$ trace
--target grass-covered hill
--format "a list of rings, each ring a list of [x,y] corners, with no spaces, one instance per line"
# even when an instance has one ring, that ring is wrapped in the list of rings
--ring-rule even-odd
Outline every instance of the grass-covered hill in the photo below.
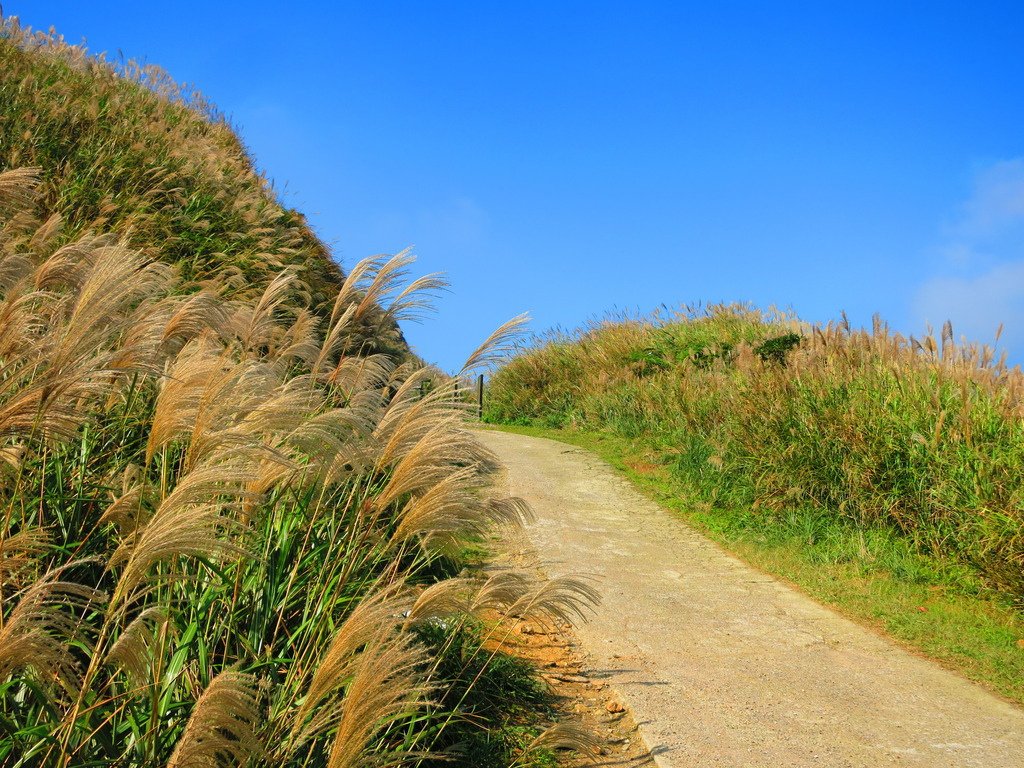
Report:
[[[1009,613],[964,607],[955,596],[995,595],[995,603],[1024,605],[1024,375],[997,360],[988,348],[955,342],[948,324],[939,337],[904,338],[878,321],[872,329],[856,330],[844,321],[819,328],[741,307],[722,307],[664,318],[602,322],[575,334],[541,338],[496,372],[490,384],[487,417],[493,421],[561,429],[570,440],[606,436],[597,446],[710,533],[767,567],[933,653],[961,665],[1009,694],[1024,700],[1024,623]]]
[[[37,202],[48,213],[59,213],[64,219],[64,237],[70,239],[88,229],[128,232],[133,243],[180,267],[183,280],[214,278],[229,267],[258,290],[283,266],[294,265],[322,303],[340,287],[341,273],[298,212],[282,207],[231,128],[197,91],[179,86],[155,66],[140,67],[130,63],[116,68],[50,35],[27,32],[9,19],[0,38],[0,164],[7,168],[39,167],[42,183]]]
[[[769,516],[792,505],[810,504],[859,524],[883,523],[897,528],[924,549],[962,559],[1002,589],[1024,599],[1024,453],[1024,376],[993,359],[988,350],[955,344],[948,326],[941,338],[905,339],[878,322],[872,331],[853,330],[845,322],[818,329],[741,308],[720,308],[663,322],[630,321],[603,324],[571,338],[554,339],[520,355],[496,373],[491,384],[489,414],[496,420],[599,427],[627,436],[652,435],[674,450],[673,461],[717,478],[723,489],[747,489],[750,502]]]
[[[0,766],[277,766],[341,768],[370,765],[531,765],[547,743],[566,743],[566,727],[545,731],[545,692],[522,664],[496,649],[514,617],[569,618],[595,596],[573,580],[543,583],[514,572],[459,576],[459,553],[493,524],[515,524],[525,511],[520,501],[489,495],[493,460],[464,428],[465,413],[453,381],[437,380],[403,350],[396,321],[420,308],[439,281],[428,277],[406,284],[407,255],[355,264],[344,278],[298,214],[279,205],[231,131],[194,93],[177,88],[157,70],[109,66],[50,36],[31,35],[9,20],[0,29]],[[488,359],[486,344],[468,366]]]
[[[287,266],[297,275],[291,290],[322,317],[342,283],[343,273],[299,212],[283,206],[224,117],[195,88],[180,86],[156,65],[141,66],[129,61],[115,66],[58,37],[18,27],[16,19],[7,19],[0,34],[0,168],[37,167],[41,183],[35,199],[38,214],[60,216],[59,241],[68,241],[87,231],[117,232],[142,251],[176,267],[184,287],[213,280],[241,297],[257,297],[274,275]],[[391,353],[406,348],[397,327],[368,329],[363,342]]]

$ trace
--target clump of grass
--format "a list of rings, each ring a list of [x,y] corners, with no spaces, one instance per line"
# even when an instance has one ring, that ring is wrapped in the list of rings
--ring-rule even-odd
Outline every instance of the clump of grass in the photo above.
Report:
[[[533,727],[538,712],[552,719],[555,715],[551,696],[528,663],[509,654],[485,649],[486,630],[474,622],[464,625],[431,621],[421,626],[418,632],[423,641],[437,652],[436,675],[445,682],[445,693],[439,704],[459,714],[440,724],[434,745],[441,756],[432,763],[441,766],[454,759],[472,766],[504,766],[512,764],[537,735]]]
[[[408,255],[358,264],[341,286],[322,329],[289,293],[296,276],[285,269],[252,301],[204,288],[185,293],[175,272],[113,237],[84,234],[67,243],[45,238],[49,228],[23,207],[41,184],[32,171],[0,173],[0,595],[0,762],[12,765],[320,765],[343,768],[370,761],[421,763],[442,749],[443,723],[466,719],[506,660],[478,662],[472,679],[455,682],[443,664],[451,654],[424,640],[437,621],[456,628],[449,641],[464,646],[475,616],[486,611],[495,632],[507,615],[570,616],[596,597],[586,586],[559,582],[540,586],[513,574],[485,581],[444,576],[438,562],[492,525],[516,525],[528,511],[521,501],[488,496],[494,460],[464,428],[466,407],[433,371],[365,351],[359,340],[366,312],[396,319],[417,308],[436,277],[402,286]],[[500,343],[512,328],[505,327],[489,343]],[[435,386],[426,393],[419,384],[432,376]]]
[[[750,509],[764,525],[784,525],[794,509],[811,509],[816,516],[843,521],[859,530],[895,531],[914,551],[960,564],[986,585],[1020,604],[1024,599],[1024,491],[1018,469],[1024,461],[1024,430],[1021,419],[1024,376],[982,345],[957,343],[948,323],[939,337],[907,338],[892,332],[878,319],[869,330],[851,328],[846,321],[813,328],[788,317],[757,312],[744,307],[717,307],[664,320],[607,322],[570,336],[546,340],[523,352],[495,374],[490,386],[489,417],[497,421],[604,430],[629,438],[644,437],[677,474],[710,490],[712,502]]]
[[[487,724],[464,716],[507,659],[488,656],[471,679],[458,681],[442,672],[446,650],[426,642],[429,626],[445,621],[456,645],[484,609],[496,628],[506,615],[481,584],[450,575],[450,555],[492,525],[516,525],[527,511],[519,500],[489,498],[494,460],[463,427],[467,409],[450,379],[412,360],[398,330],[399,321],[420,313],[443,282],[436,275],[409,281],[410,254],[367,259],[344,276],[297,213],[281,207],[226,122],[195,90],[179,87],[157,68],[107,64],[54,35],[33,33],[7,18],[0,26],[0,516],[0,763],[19,766],[124,765],[354,765],[422,763],[444,750],[444,722],[462,722],[473,736]],[[511,580],[501,594],[517,615],[551,609],[532,584]],[[469,364],[485,365],[516,323],[498,331]],[[594,595],[560,585],[561,611]],[[516,725],[536,736],[544,712],[536,712]],[[528,760],[529,745],[518,745],[501,760]]]
[[[511,661],[487,654],[470,680],[443,673],[446,652],[423,634],[438,621],[451,628],[453,646],[468,643],[483,610],[495,632],[511,611],[543,614],[551,606],[527,580],[507,582],[501,605],[487,598],[494,586],[454,576],[453,556],[492,525],[516,525],[528,511],[520,500],[489,497],[493,459],[463,428],[467,407],[452,379],[415,361],[402,340],[398,322],[420,314],[444,283],[435,275],[410,281],[411,254],[367,259],[344,276],[298,213],[282,207],[223,117],[193,89],[179,86],[157,67],[107,63],[53,34],[34,33],[9,18],[0,22],[0,626],[0,764],[16,766],[127,765],[314,765],[419,764],[446,750],[445,723],[457,722],[474,739],[492,722],[468,718],[490,677]],[[515,320],[482,345],[463,373],[488,363],[516,326]],[[514,742],[493,763],[530,762],[535,743]],[[514,728],[541,738],[542,708],[516,721]],[[594,599],[587,590],[555,585],[566,607]]]

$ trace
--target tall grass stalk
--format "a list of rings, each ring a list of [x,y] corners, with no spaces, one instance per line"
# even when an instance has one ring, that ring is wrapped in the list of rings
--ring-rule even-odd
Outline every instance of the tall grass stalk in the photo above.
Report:
[[[435,275],[410,280],[411,254],[370,258],[343,274],[299,213],[283,206],[226,120],[195,88],[180,86],[156,66],[109,60],[10,18],[0,19],[0,735],[0,764],[5,766],[204,765],[345,766],[473,760],[461,745],[510,717],[518,694],[534,696],[526,671],[505,689],[506,703],[481,714],[479,693],[516,662],[498,655],[488,667],[461,664],[480,650],[480,637],[508,618],[487,596],[494,580],[451,577],[460,548],[493,525],[516,524],[527,511],[521,501],[489,497],[494,460],[463,427],[467,411],[452,380],[418,363],[403,340],[398,323],[422,314],[445,282]],[[486,757],[494,766],[525,758],[532,731]],[[479,350],[469,367],[487,364],[514,328],[513,322]],[[531,700],[530,724],[540,722],[541,699]],[[523,581],[520,597],[532,595],[537,586]]]

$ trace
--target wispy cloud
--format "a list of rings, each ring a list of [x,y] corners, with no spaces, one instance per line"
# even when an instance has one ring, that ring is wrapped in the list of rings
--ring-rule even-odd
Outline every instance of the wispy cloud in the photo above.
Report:
[[[1019,359],[1024,351],[1024,158],[1016,158],[992,164],[977,172],[971,194],[959,208],[953,220],[943,231],[932,274],[918,288],[913,300],[913,311],[917,320],[937,326],[948,319],[952,321],[956,333],[974,340],[991,342],[998,327],[1004,325],[1003,346]]]
[[[962,216],[954,229],[961,237],[968,238],[988,239],[1004,235],[1007,230],[1019,229],[1024,222],[1024,157],[995,163],[979,172],[976,177],[972,196],[964,203]]]
[[[1024,260],[999,264],[977,275],[964,277],[933,277],[921,286],[916,296],[915,307],[922,320],[937,327],[947,319],[951,320],[957,335],[964,335],[972,340],[991,343],[999,326],[1005,325],[1004,342],[1019,352],[1023,349],[1018,342],[1024,340]]]

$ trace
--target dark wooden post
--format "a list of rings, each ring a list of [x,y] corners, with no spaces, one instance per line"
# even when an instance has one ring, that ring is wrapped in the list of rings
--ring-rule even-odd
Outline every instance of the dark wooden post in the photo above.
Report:
[[[483,416],[484,396],[484,375],[480,374],[478,378],[478,415],[481,420]]]

